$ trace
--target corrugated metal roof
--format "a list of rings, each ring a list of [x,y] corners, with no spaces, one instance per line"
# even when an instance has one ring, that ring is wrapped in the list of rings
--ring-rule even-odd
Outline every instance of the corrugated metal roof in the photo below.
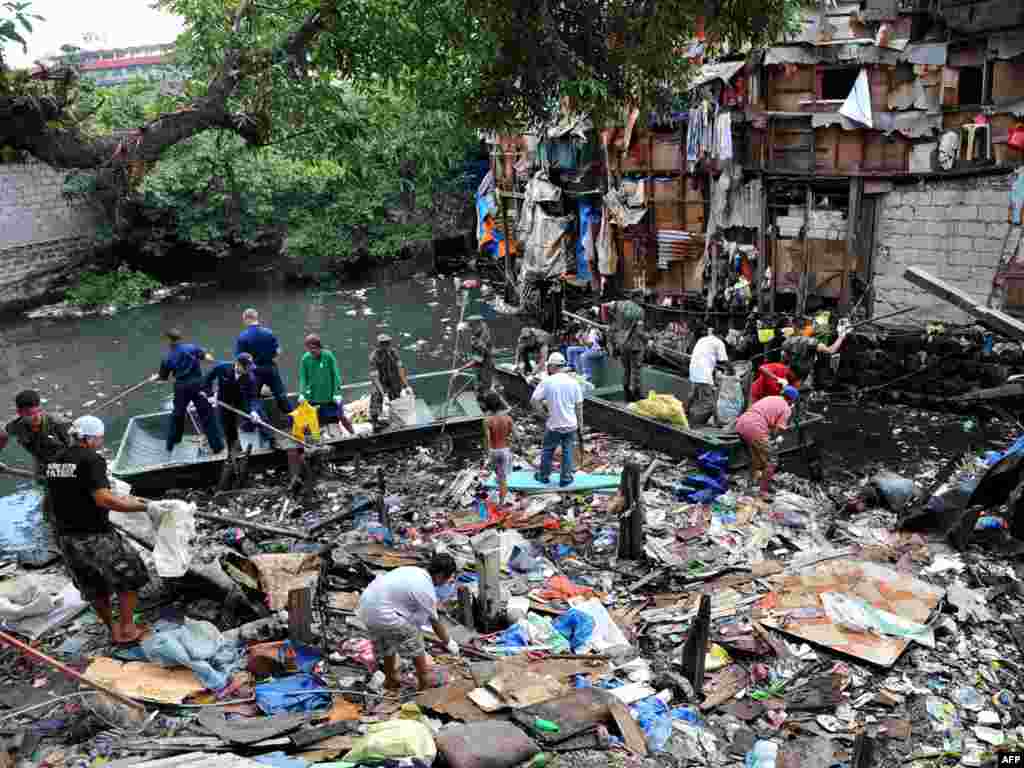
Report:
[[[717,80],[727,83],[746,65],[746,61],[740,61],[736,62],[727,62],[712,64],[704,64],[692,82],[690,88],[696,88]]]
[[[1009,59],[1024,54],[1024,29],[1019,28],[995,33],[989,35],[988,50],[990,55],[995,58],[1002,59]]]
[[[946,65],[948,48],[947,43],[915,43],[907,46],[900,59],[914,64],[923,65]]]
[[[775,46],[767,50],[764,64],[815,64],[842,63],[881,64],[896,65],[906,54],[891,48],[881,48],[871,43],[855,44],[841,41],[833,44],[813,47],[806,45]]]
[[[942,114],[931,115],[923,111],[908,111],[906,112],[872,112],[873,129],[883,133],[899,133],[909,138],[928,138],[941,131]],[[863,125],[847,119],[838,113],[816,113],[811,115],[813,128],[837,125],[844,130],[857,130],[864,129]]]

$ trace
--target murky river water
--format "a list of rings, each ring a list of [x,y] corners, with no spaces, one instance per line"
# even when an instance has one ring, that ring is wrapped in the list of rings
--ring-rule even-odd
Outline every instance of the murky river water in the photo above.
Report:
[[[451,366],[458,308],[452,279],[420,278],[388,285],[347,288],[337,292],[285,289],[275,285],[233,293],[216,288],[182,300],[128,311],[113,316],[70,320],[33,320],[0,327],[0,416],[5,422],[14,416],[13,398],[20,389],[37,388],[51,413],[80,415],[154,373],[167,346],[161,335],[166,328],[179,326],[191,340],[210,350],[219,359],[230,359],[236,337],[242,328],[241,313],[247,307],[259,308],[262,320],[275,331],[282,345],[280,365],[289,389],[297,387],[297,369],[305,333],[317,332],[337,356],[345,382],[366,380],[369,351],[378,333],[386,331],[394,336],[410,374],[447,369]],[[39,496],[32,483],[0,475],[0,550],[21,546],[32,540],[39,521]],[[168,406],[171,384],[159,382],[146,386],[100,414],[106,422],[108,457],[112,456],[131,415],[156,412]],[[497,351],[513,346],[519,325],[515,319],[487,313]],[[13,440],[0,458],[11,465],[31,467],[30,457]]]
[[[297,386],[297,366],[305,333],[317,332],[336,353],[346,382],[367,379],[368,352],[377,334],[385,329],[395,337],[410,374],[450,368],[459,309],[452,279],[421,278],[399,283],[326,292],[268,286],[235,293],[212,289],[180,301],[128,311],[114,316],[71,320],[34,320],[0,326],[0,419],[14,418],[13,396],[24,387],[39,390],[49,411],[67,417],[80,415],[154,373],[165,350],[162,331],[175,325],[221,360],[230,358],[244,307],[256,306],[282,343],[281,367],[290,390]],[[952,454],[970,448],[1003,447],[1017,431],[1011,424],[994,425],[980,442],[968,418],[892,407],[872,407],[870,401],[853,405],[812,406],[827,418],[821,432],[827,475],[841,487],[852,487],[863,473],[880,466],[920,478],[926,486],[940,463]],[[39,496],[32,483],[0,475],[0,552],[29,546],[39,526]],[[113,455],[130,416],[162,410],[169,406],[170,384],[154,382],[101,413],[106,423],[108,457]],[[485,302],[484,313],[489,320],[497,353],[511,352],[519,326],[518,319],[489,312]],[[0,457],[6,463],[30,468],[30,458],[13,441]]]

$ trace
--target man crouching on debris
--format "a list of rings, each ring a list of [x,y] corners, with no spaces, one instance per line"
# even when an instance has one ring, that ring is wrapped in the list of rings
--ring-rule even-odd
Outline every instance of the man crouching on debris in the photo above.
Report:
[[[126,513],[146,511],[147,501],[136,497],[114,495],[110,488],[106,462],[97,452],[103,445],[104,423],[96,416],[82,416],[73,423],[70,432],[74,444],[46,464],[47,485],[53,495],[54,517],[59,546],[75,586],[109,628],[114,645],[128,645],[139,641],[145,632],[144,628],[136,625],[133,618],[139,589],[148,583],[149,577],[141,558],[110,525],[109,510]],[[112,597],[115,593],[118,598],[119,621],[115,624],[112,613]]]
[[[359,605],[358,615],[366,626],[374,646],[375,656],[385,674],[385,687],[391,690],[400,690],[399,655],[413,657],[420,690],[441,686],[447,683],[447,674],[443,668],[431,667],[428,663],[421,627],[428,621],[437,636],[454,656],[460,649],[438,617],[436,588],[445,585],[453,579],[457,569],[454,559],[449,554],[435,554],[426,569],[412,566],[400,567],[376,578],[363,593]]]

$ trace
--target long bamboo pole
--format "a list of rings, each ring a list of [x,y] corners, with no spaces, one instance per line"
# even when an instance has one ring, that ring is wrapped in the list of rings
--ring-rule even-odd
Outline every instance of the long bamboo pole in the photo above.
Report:
[[[12,647],[34,659],[40,661],[86,686],[102,692],[124,704],[138,710],[145,711],[145,706],[141,703],[122,694],[98,682],[91,680],[80,673],[55,659],[37,650],[6,633],[0,631],[0,641]]]

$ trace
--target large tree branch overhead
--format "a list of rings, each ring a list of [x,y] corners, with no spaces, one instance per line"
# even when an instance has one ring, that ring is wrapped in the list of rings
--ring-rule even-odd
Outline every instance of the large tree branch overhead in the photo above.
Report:
[[[217,73],[209,83],[205,93],[183,109],[160,116],[126,135],[90,137],[74,126],[62,123],[67,105],[58,99],[36,99],[24,97],[0,97],[0,144],[24,151],[56,168],[100,171],[105,176],[114,174],[129,163],[155,161],[170,147],[209,129],[231,130],[253,146],[265,143],[270,139],[265,117],[231,112],[229,102],[248,72],[273,60],[283,58],[288,62],[290,75],[299,80],[307,75],[306,61],[308,48],[323,29],[324,11],[318,9],[307,16],[293,33],[288,35],[277,51],[257,51],[238,47],[227,51]],[[241,2],[231,23],[232,32],[237,34],[252,6],[247,2]]]

